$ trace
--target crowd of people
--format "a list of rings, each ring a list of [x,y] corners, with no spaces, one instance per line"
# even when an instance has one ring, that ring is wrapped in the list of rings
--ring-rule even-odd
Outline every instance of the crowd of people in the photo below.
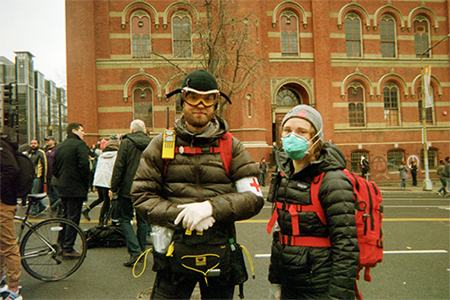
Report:
[[[45,184],[49,200],[48,208],[42,201],[33,206],[31,212],[35,217],[47,210],[51,216],[59,216],[80,224],[81,215],[90,221],[93,208],[101,204],[98,220],[99,225],[106,225],[112,214],[117,218],[125,238],[129,258],[122,264],[126,267],[134,266],[147,248],[148,233],[170,236],[169,240],[155,239],[153,255],[156,275],[150,299],[189,299],[198,282],[203,299],[233,299],[235,286],[239,283],[236,277],[236,264],[232,262],[236,243],[235,222],[253,217],[263,208],[264,201],[259,184],[265,186],[269,167],[264,157],[257,165],[241,142],[230,134],[227,122],[215,113],[221,96],[231,103],[230,99],[220,91],[215,77],[205,70],[196,70],[186,75],[179,90],[168,93],[167,98],[179,93],[183,115],[174,122],[173,130],[168,130],[152,139],[148,136],[144,121],[136,119],[130,123],[130,133],[119,137],[114,135],[88,148],[84,140],[85,128],[81,123],[70,123],[67,128],[67,138],[57,146],[53,136],[45,137],[46,147],[41,150],[38,140],[33,139],[26,151],[34,165],[36,175],[31,193],[43,193]],[[322,222],[311,212],[299,214],[297,218],[291,218],[291,211],[279,209],[273,235],[271,262],[269,270],[270,297],[278,299],[355,299],[354,290],[359,258],[352,185],[341,171],[346,168],[346,159],[337,146],[324,140],[322,117],[318,111],[308,105],[298,105],[286,114],[281,124],[282,146],[273,148],[276,167],[283,175],[274,192],[278,201],[290,205],[311,205],[310,187],[314,176],[324,173],[320,199],[326,222]],[[19,170],[13,154],[19,148],[4,135],[1,139],[1,200],[0,204],[1,248],[0,291],[3,299],[22,299],[19,289],[20,267],[20,254],[14,235],[13,219],[17,209],[17,199],[9,187]],[[75,235],[66,231],[61,243],[63,259],[77,258],[80,254],[73,249]],[[448,194],[450,164],[448,156],[437,170],[443,186],[437,192],[442,195]],[[327,239],[327,244],[319,247],[297,242],[300,234],[315,239]],[[408,175],[407,166],[403,163],[399,168],[403,189]],[[361,170],[364,177],[369,171],[369,164],[366,158],[361,156]],[[417,184],[417,164],[410,167],[413,185]],[[99,199],[88,204],[88,193],[96,191]],[[220,271],[209,273],[215,266],[220,266]],[[136,231],[130,222],[136,218]],[[21,206],[27,205],[26,199],[22,199]],[[294,233],[296,227],[300,229],[301,234]],[[193,262],[185,257],[195,257]]]

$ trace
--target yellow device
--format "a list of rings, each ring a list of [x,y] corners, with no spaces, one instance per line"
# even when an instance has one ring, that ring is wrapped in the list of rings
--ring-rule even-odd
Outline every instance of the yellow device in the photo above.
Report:
[[[171,129],[169,129],[164,131],[163,136],[162,159],[174,159],[175,152],[175,148],[176,136],[175,131]]]

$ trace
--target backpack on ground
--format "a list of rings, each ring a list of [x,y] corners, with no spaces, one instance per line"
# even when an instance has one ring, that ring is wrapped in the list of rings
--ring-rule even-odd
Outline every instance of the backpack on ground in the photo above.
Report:
[[[109,225],[103,225],[97,226],[84,230],[85,235],[88,249],[92,248],[103,247],[109,248],[122,247],[126,246],[125,238],[120,226],[113,224]],[[114,216],[118,208],[118,200],[113,200],[111,203],[110,208],[107,215],[105,219],[106,223],[110,220],[111,216]]]
[[[381,204],[382,200],[381,192],[376,184],[361,177],[354,173],[347,170],[343,170],[344,174],[349,178],[353,186],[354,197],[356,213],[355,214],[357,235],[360,252],[360,259],[357,278],[359,280],[359,273],[364,268],[364,280],[371,282],[370,269],[380,262],[382,262],[383,254],[383,238],[381,225],[382,221],[382,208]],[[298,218],[297,211],[304,211],[315,212],[324,225],[326,222],[325,214],[319,198],[319,191],[325,172],[324,172],[314,178],[311,184],[310,190],[311,196],[311,205],[289,205],[284,207],[290,211],[293,219]],[[299,233],[298,226],[298,222],[293,222],[293,232],[299,245],[315,247],[330,247],[329,237],[325,238],[318,238],[303,236],[295,236]],[[276,201],[274,212],[268,226],[269,234],[278,216],[277,209],[283,209],[283,203]],[[280,180],[275,178],[271,184],[272,193],[274,193]],[[355,294],[358,300],[363,298],[359,292],[357,286],[355,286]]]
[[[88,229],[84,231],[86,237],[87,245],[88,249],[93,248],[102,247],[113,248],[118,247],[122,247],[126,246],[125,239],[122,231],[120,227],[116,225],[108,225],[104,226],[100,225],[101,226],[96,226]]]
[[[35,167],[29,157],[21,152],[17,151],[15,153],[15,157],[19,167],[19,172],[16,176],[14,183],[14,191],[17,198],[22,198],[27,196],[31,192],[33,185],[33,181],[35,177]]]

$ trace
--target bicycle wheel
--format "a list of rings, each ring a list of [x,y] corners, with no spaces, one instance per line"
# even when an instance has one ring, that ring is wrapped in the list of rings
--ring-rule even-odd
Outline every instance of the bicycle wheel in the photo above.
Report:
[[[66,219],[57,218],[45,220],[31,227],[24,237],[20,245],[20,251],[22,259],[22,264],[25,270],[32,276],[37,279],[44,281],[59,281],[73,274],[81,265],[86,257],[87,247],[86,239],[82,230],[74,223]],[[78,257],[68,257],[63,255],[62,246],[60,243],[62,235],[67,232],[68,227],[75,234],[75,243],[72,248],[81,255]]]

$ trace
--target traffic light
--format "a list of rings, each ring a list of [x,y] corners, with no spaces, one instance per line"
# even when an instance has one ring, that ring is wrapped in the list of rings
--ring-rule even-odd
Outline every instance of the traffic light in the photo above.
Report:
[[[12,103],[12,96],[13,92],[12,91],[13,87],[11,83],[4,85],[3,86],[3,99],[4,103]]]

